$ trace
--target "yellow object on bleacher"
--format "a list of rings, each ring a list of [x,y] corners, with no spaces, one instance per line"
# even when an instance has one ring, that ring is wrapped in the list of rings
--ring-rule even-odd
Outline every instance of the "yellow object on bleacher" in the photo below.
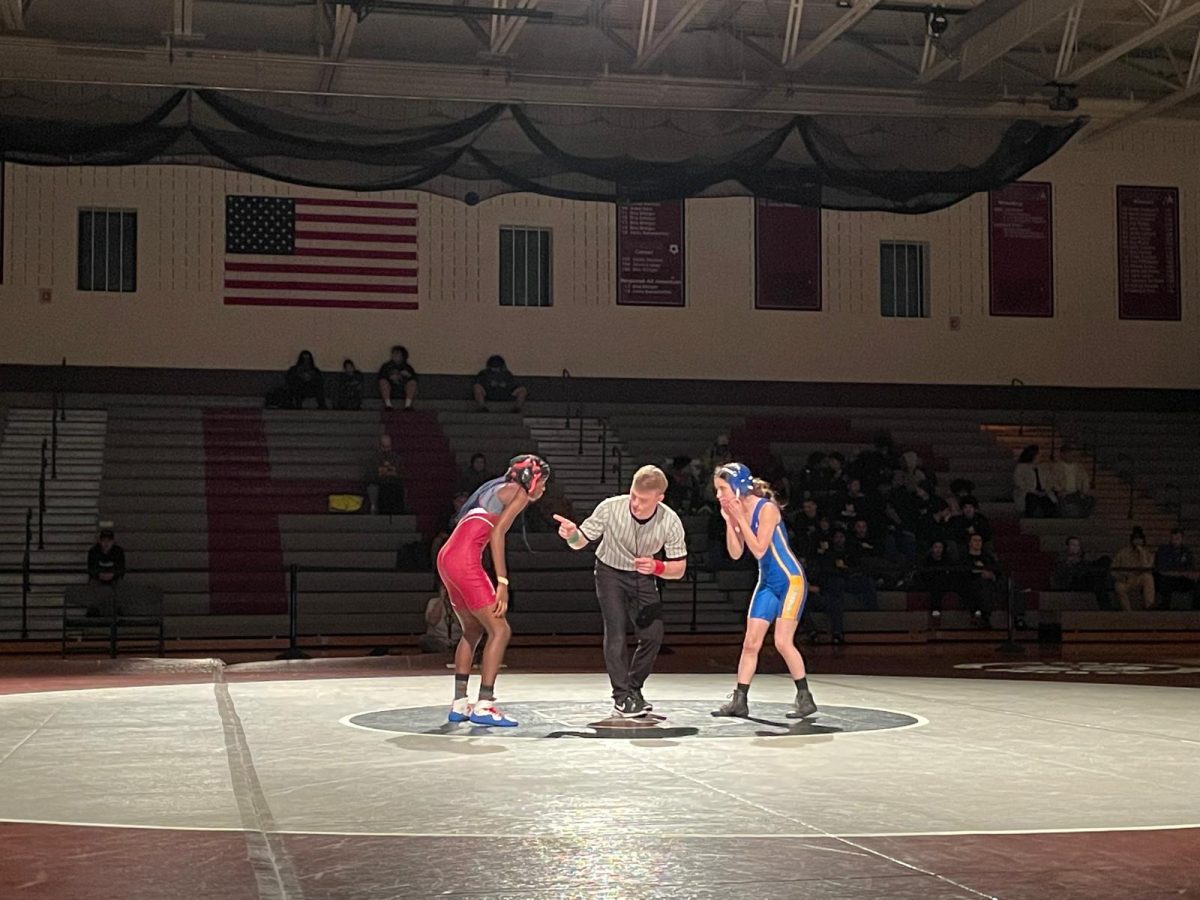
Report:
[[[329,494],[328,511],[332,513],[357,513],[361,511],[365,502],[363,496],[351,494]]]

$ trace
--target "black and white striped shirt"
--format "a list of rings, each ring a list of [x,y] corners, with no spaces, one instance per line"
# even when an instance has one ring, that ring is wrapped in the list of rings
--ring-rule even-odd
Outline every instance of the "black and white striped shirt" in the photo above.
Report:
[[[592,513],[580,526],[581,533],[591,542],[601,541],[595,551],[596,559],[610,567],[625,571],[635,571],[634,558],[651,557],[663,549],[667,561],[683,559],[687,557],[686,534],[681,521],[675,512],[660,502],[652,516],[646,521],[635,519],[630,509],[630,495],[626,494],[609,498],[600,502]]]

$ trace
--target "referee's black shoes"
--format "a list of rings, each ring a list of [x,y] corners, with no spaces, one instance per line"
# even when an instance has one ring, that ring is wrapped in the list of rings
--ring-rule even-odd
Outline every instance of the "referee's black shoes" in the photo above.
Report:
[[[615,716],[623,718],[635,718],[643,716],[648,712],[647,704],[638,692],[634,692],[615,702],[613,712]]]

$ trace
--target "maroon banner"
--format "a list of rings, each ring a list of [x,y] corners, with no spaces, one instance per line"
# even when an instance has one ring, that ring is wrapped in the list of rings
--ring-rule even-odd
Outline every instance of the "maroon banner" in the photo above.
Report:
[[[1054,312],[1052,192],[1050,183],[1017,182],[989,192],[989,227],[990,315],[997,316],[1053,317]]]
[[[1179,193],[1177,188],[1117,186],[1118,305],[1120,319],[1165,320],[1179,321],[1181,317],[1181,288],[1179,248]]]
[[[666,201],[664,202],[619,204],[617,208],[617,269],[618,285],[617,304],[622,305],[636,305],[682,307],[685,303],[684,201]]]
[[[819,311],[822,307],[821,209],[756,198],[755,211],[756,308]]]

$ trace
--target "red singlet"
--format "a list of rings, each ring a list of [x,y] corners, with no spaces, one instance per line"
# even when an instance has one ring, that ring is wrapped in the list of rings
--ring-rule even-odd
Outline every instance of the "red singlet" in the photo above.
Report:
[[[437,560],[437,570],[446,587],[453,608],[462,611],[477,610],[496,604],[495,587],[482,566],[482,553],[500,516],[488,513],[480,508],[475,508],[463,517],[439,552]]]

